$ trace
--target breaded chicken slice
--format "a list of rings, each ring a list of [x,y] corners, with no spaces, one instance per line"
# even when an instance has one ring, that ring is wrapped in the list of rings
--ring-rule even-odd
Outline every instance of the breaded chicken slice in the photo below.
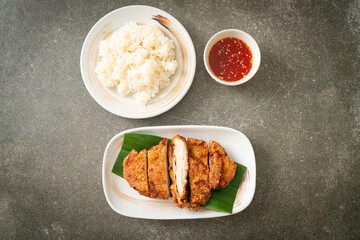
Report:
[[[147,174],[147,162],[146,149],[143,150],[138,153],[137,151],[133,149],[124,160],[123,163],[123,175],[125,180],[129,183],[130,187],[134,188],[140,194],[145,196],[149,196],[149,188]]]
[[[216,189],[219,184],[220,179],[222,170],[223,161],[221,156],[219,153],[219,144],[218,144],[214,141],[210,141],[209,144],[209,186],[212,190]]]
[[[169,169],[169,173],[171,180],[171,186],[170,188],[173,200],[180,208],[184,208],[186,206],[188,191],[188,181],[187,181],[189,165],[188,162],[188,152],[186,140],[183,136],[178,135],[173,138],[171,143],[168,149]]]
[[[169,184],[168,168],[167,153],[167,137],[161,141],[158,145],[154,146],[148,150],[148,173],[149,187],[150,197],[153,198],[164,199],[168,199],[170,195]]]
[[[213,180],[212,189],[217,189],[224,188],[232,181],[234,177],[236,172],[237,166],[234,162],[234,161],[229,158],[225,150],[220,144],[215,141],[210,140],[209,144],[210,148],[209,152],[214,156],[214,160],[216,158],[215,162],[219,162],[219,158],[222,162],[221,173],[219,181],[216,187],[215,185],[216,181],[218,176],[217,177],[218,166],[214,167],[213,165],[213,173],[214,178]],[[210,164],[210,172],[212,171],[211,166]],[[211,158],[210,156],[210,160],[211,162]]]
[[[190,205],[187,207],[191,209],[199,210],[201,205],[205,205],[211,196],[211,191],[209,185],[208,151],[208,147],[207,143],[202,140],[198,140],[191,138],[189,138],[187,143],[188,147],[189,161],[189,175],[190,191],[191,195],[190,200]]]

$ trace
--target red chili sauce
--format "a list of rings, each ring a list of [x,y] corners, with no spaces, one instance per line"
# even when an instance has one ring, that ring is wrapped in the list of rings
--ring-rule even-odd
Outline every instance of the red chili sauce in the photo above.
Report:
[[[230,82],[237,81],[243,78],[250,72],[252,65],[253,60],[251,51],[247,44],[241,40],[236,38],[224,38],[215,43],[210,51],[209,56],[209,61],[210,67],[213,72],[216,76],[222,80],[228,81]]]

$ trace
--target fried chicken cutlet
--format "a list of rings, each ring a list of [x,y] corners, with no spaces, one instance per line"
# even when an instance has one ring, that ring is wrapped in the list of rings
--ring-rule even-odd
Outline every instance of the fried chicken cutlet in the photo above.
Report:
[[[191,209],[199,210],[200,205],[205,205],[211,196],[211,191],[209,185],[209,179],[208,156],[208,147],[207,143],[202,140],[192,139],[194,138],[189,138],[187,143],[189,155],[189,179],[191,196],[190,199],[190,205],[187,207]]]
[[[172,181],[170,189],[171,191],[172,197],[174,201],[180,208],[184,208],[186,206],[188,191],[188,181],[187,181],[189,165],[188,162],[188,153],[187,144],[185,138],[179,135],[178,135],[173,138],[171,143],[168,148],[169,168],[169,174]]]
[[[149,187],[150,197],[153,198],[164,199],[168,199],[170,195],[169,186],[168,164],[167,157],[167,137],[161,141],[158,145],[154,146],[148,150],[148,173]]]
[[[124,178],[129,184],[132,188],[139,192],[139,194],[146,196],[149,196],[149,188],[147,174],[147,166],[146,149],[143,150],[138,153],[137,151],[133,149],[127,156],[124,160],[123,163],[123,174]]]
[[[221,175],[223,162],[221,156],[220,157],[218,150],[217,152],[216,142],[212,141],[210,141],[209,144],[209,186],[212,190],[216,189],[219,184],[220,179]]]
[[[215,189],[225,188],[233,179],[235,175],[237,167],[233,160],[230,159],[224,149],[220,144],[215,141],[210,140],[209,143],[210,148],[209,149],[210,174],[209,176],[210,188]]]

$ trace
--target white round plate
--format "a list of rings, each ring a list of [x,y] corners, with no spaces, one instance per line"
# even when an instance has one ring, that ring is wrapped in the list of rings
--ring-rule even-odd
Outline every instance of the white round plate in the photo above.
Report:
[[[184,96],[190,87],[194,77],[196,66],[196,59],[194,45],[188,33],[181,23],[172,16],[164,11],[150,6],[135,5],[121,8],[113,11],[103,17],[92,27],[85,40],[81,52],[80,65],[82,77],[86,87],[90,94],[98,104],[110,112],[123,117],[137,119],[147,118],[159,115],[175,106]],[[172,75],[170,85],[161,90],[159,94],[145,105],[137,102],[131,93],[127,96],[122,96],[114,89],[105,88],[95,74],[95,68],[98,58],[99,43],[110,35],[114,31],[118,29],[130,21],[134,21],[140,24],[156,23],[166,36],[174,41],[176,59],[179,65],[177,71]]]
[[[256,179],[256,167],[254,151],[250,142],[244,134],[237,130],[225,127],[188,125],[189,126],[166,126],[146,127],[131,129],[122,132],[113,137],[109,142],[104,153],[102,171],[102,180],[105,196],[112,209],[118,213],[129,217],[149,219],[190,219],[218,217],[231,215],[231,214],[223,212],[201,208],[199,211],[193,211],[186,208],[182,209],[178,208],[171,198],[167,200],[161,200],[148,198],[141,195],[136,191],[130,187],[126,180],[111,172],[120,151],[123,143],[125,133],[135,133],[155,135],[171,139],[178,134],[186,138],[191,137],[206,141],[213,140],[218,141],[226,150],[228,156],[236,162],[247,167],[242,181],[239,187],[233,207],[232,214],[238,213],[246,208],[251,202],[255,193]]]

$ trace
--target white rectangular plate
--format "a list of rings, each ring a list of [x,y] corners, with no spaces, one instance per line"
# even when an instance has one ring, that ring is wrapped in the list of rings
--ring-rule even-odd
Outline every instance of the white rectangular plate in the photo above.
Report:
[[[185,219],[208,218],[232,215],[223,212],[201,208],[198,212],[185,209],[178,208],[171,198],[164,200],[152,199],[142,196],[136,191],[132,189],[124,179],[112,173],[112,169],[122,146],[125,133],[133,133],[148,134],[171,138],[178,134],[188,138],[204,139],[208,144],[209,140],[214,140],[220,143],[225,149],[231,159],[247,167],[247,170],[241,183],[233,206],[233,214],[237,213],[245,209],[251,202],[255,192],[256,180],[256,170],[255,157],[251,143],[245,135],[239,131],[230,128],[214,126],[206,126],[187,125],[183,126],[169,126],[147,127],[131,129],[122,132],[113,137],[108,144],[105,151],[103,160],[102,177],[104,192],[107,200],[112,209],[118,213],[129,217],[149,219]]]

